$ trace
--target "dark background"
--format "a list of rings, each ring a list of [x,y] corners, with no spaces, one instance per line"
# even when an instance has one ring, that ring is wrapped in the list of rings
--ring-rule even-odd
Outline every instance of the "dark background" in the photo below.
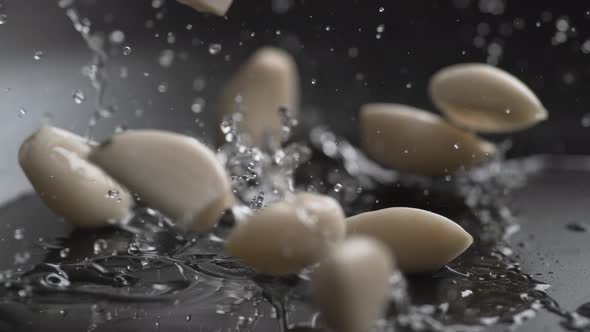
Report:
[[[590,6],[581,1],[511,1],[489,0],[419,1],[279,1],[292,4],[286,13],[277,13],[271,1],[249,0],[236,1],[225,18],[203,15],[170,0],[155,9],[151,0],[101,1],[79,0],[77,6],[81,15],[91,20],[93,32],[109,33],[116,29],[123,31],[127,39],[121,44],[104,46],[110,52],[111,94],[119,110],[112,119],[98,123],[97,137],[103,137],[121,123],[133,127],[153,127],[173,129],[198,135],[210,134],[218,128],[207,120],[214,111],[216,97],[220,86],[246,57],[261,45],[277,45],[288,49],[296,56],[302,76],[303,104],[306,109],[315,109],[332,127],[355,140],[357,107],[365,102],[392,101],[433,109],[425,91],[428,78],[437,69],[453,63],[472,61],[486,62],[498,44],[502,52],[495,62],[527,83],[538,95],[550,113],[550,120],[529,130],[511,135],[514,140],[513,156],[539,152],[562,153],[587,153],[590,149],[584,142],[590,135],[590,129],[582,126],[581,119],[587,110],[590,41],[583,49],[583,44],[590,35]],[[93,108],[93,91],[87,79],[80,74],[81,67],[89,63],[91,55],[80,36],[72,27],[63,10],[50,0],[4,0],[6,23],[0,26],[0,89],[10,88],[10,92],[0,92],[1,118],[6,127],[1,133],[3,155],[14,156],[20,140],[45,120],[82,133]],[[11,188],[24,188],[26,182],[17,170],[14,158],[8,157],[0,166],[1,181]],[[171,68],[163,68],[158,65],[158,56],[163,49],[175,50],[176,58]],[[207,102],[205,110],[197,116],[189,110],[195,97],[203,97]],[[568,22],[565,41],[556,45],[554,41],[560,20]],[[87,101],[79,105],[72,102],[72,92],[77,88],[85,93]],[[194,78],[204,78],[207,84],[203,91],[195,91],[192,87]],[[208,47],[212,42],[222,44],[222,51],[215,55],[209,54]],[[167,82],[167,93],[159,93],[156,88],[163,82]],[[127,67],[128,78],[119,78],[120,66]],[[36,50],[45,53],[40,61],[32,58]],[[385,25],[380,39],[376,38],[378,25]],[[124,56],[122,50],[126,45],[132,48],[131,54]],[[27,115],[18,118],[20,107],[26,108]],[[175,43],[168,43],[168,33],[174,34]],[[143,110],[144,117],[135,117],[136,109]],[[154,28],[144,27],[151,19]],[[195,118],[202,120],[200,126],[194,122]]]
[[[422,1],[324,0],[292,1],[290,9],[284,13],[277,12],[276,5],[280,1],[237,0],[225,18],[203,15],[170,0],[160,6],[149,0],[79,0],[76,6],[81,15],[90,19],[93,31],[107,34],[116,29],[123,31],[127,39],[121,44],[105,44],[111,58],[108,67],[111,77],[107,103],[116,105],[117,110],[113,118],[100,121],[94,133],[97,138],[105,137],[119,125],[168,129],[209,138],[218,127],[209,120],[215,111],[215,100],[221,85],[248,55],[262,45],[276,45],[288,49],[296,58],[300,69],[304,109],[355,141],[357,110],[362,103],[381,101],[405,103],[432,110],[426,91],[427,80],[436,69],[458,62],[494,62],[523,80],[535,91],[550,113],[550,119],[534,128],[512,135],[492,138],[513,140],[512,156],[546,153],[588,154],[589,150],[590,127],[583,126],[582,119],[589,110],[590,43],[583,45],[590,36],[590,5],[582,1],[492,1],[488,0]],[[81,74],[81,68],[90,62],[91,54],[55,0],[0,0],[7,18],[0,29],[0,201],[7,202],[31,188],[16,164],[16,152],[21,141],[42,123],[51,123],[81,133],[85,132],[90,115],[94,110],[94,92],[87,78]],[[545,273],[543,279],[553,284],[553,292],[570,310],[590,299],[586,294],[589,267],[584,256],[587,238],[565,232],[564,223],[586,219],[590,180],[585,173],[565,174],[557,172],[554,178],[544,179],[514,197],[523,216],[523,230],[517,237],[531,244],[520,252],[525,258],[524,269],[532,273]],[[6,206],[1,212],[0,244],[7,255],[0,263],[2,269],[13,267],[13,254],[26,245],[13,239],[14,228],[25,226],[26,239],[68,234],[70,227],[61,223],[35,223],[52,217],[36,199],[30,198]],[[543,313],[540,318],[524,326],[531,331],[558,329],[558,318]],[[166,48],[176,53],[174,64],[166,69],[158,65],[158,55]],[[191,113],[191,104],[197,96],[206,100],[205,110],[199,114]],[[87,100],[80,104],[73,102],[72,93],[76,90],[83,91]],[[568,22],[564,42],[556,43],[556,33]],[[220,53],[211,55],[208,49],[211,42],[223,45]],[[192,86],[196,78],[206,81],[205,89],[197,91]],[[499,45],[502,51],[496,60],[489,57]],[[377,40],[377,26],[384,24],[384,31]],[[32,256],[28,264],[38,263],[43,257]],[[168,87],[165,93],[157,90],[164,81]],[[39,60],[33,59],[36,51],[44,52]],[[127,77],[121,78],[121,67],[127,68]],[[132,48],[129,55],[122,54],[125,46]],[[152,28],[145,28],[148,20],[154,21]],[[174,43],[169,42],[169,32],[174,35]],[[550,257],[539,262],[537,256]]]

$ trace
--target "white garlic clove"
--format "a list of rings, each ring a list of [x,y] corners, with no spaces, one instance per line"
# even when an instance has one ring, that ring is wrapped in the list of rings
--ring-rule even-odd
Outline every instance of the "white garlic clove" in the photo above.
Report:
[[[258,146],[264,146],[270,140],[275,143],[281,141],[283,125],[279,109],[284,108],[294,116],[297,114],[299,106],[299,81],[296,63],[292,57],[285,51],[271,47],[265,47],[255,52],[234,77],[226,86],[219,100],[219,114],[220,118],[239,111],[244,115],[239,125],[240,133],[245,136],[249,143]]]
[[[233,0],[178,0],[178,2],[191,7],[196,10],[200,12],[209,13],[214,14],[218,16],[224,16],[232,4]]]
[[[361,143],[364,150],[368,155],[383,165],[400,171],[431,176],[438,176],[450,174],[458,170],[476,165],[495,153],[495,146],[491,143],[487,142],[468,132],[448,124],[445,120],[434,114],[405,105],[380,103],[362,105],[360,116]]]
[[[126,222],[130,213],[129,210],[134,201],[127,191],[113,179],[98,167],[87,160],[91,148],[85,139],[70,132],[53,127],[43,127],[24,141],[19,150],[18,158],[21,167],[35,189],[46,205],[54,212],[73,224],[83,227],[98,227],[117,222]]]
[[[140,195],[141,199],[173,220],[182,228],[194,231],[204,231],[216,223],[225,209],[231,205],[233,198],[228,177],[224,169],[212,151],[194,138],[174,133],[155,130],[134,130],[114,135],[111,139],[93,150],[90,155],[90,159],[134,192]]]
[[[466,128],[482,132],[497,133],[511,132],[529,127],[547,118],[548,113],[534,93],[521,81],[512,75],[498,68],[485,64],[468,63],[449,66],[440,70],[432,76],[429,86],[429,93],[434,104],[453,122]]]
[[[363,213],[347,218],[348,235],[364,235],[374,237],[388,246],[395,255],[399,269],[405,272],[412,273],[431,272],[436,271],[465,251],[473,242],[472,236],[456,223],[440,215],[425,210],[401,207],[396,207]]]
[[[274,275],[282,275],[296,273],[308,266],[317,262],[328,247],[344,239],[346,235],[345,216],[338,202],[331,197],[309,193],[299,193],[280,202],[275,203],[257,211],[249,218],[239,221],[226,240],[225,247],[227,253],[239,259],[259,272]]]
[[[382,244],[368,237],[353,237],[336,246],[313,274],[311,278],[311,287],[313,298],[320,308],[322,317],[326,323],[333,331],[346,332],[365,332],[374,324],[376,320],[381,318],[385,312],[390,286],[389,279],[393,270],[393,259],[388,249]]]

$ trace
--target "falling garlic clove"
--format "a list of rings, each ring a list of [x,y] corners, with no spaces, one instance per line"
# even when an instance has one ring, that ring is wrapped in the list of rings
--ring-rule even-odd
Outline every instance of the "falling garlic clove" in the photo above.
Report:
[[[91,147],[85,139],[70,132],[53,127],[45,126],[24,141],[19,150],[18,159],[21,167],[36,191],[48,207],[66,220],[80,227],[99,227],[111,223],[126,222],[130,214],[129,210],[133,202],[131,195],[119,184],[102,170],[87,160]]]
[[[177,225],[187,230],[198,231],[205,231],[217,222],[225,209],[232,205],[233,199],[228,176],[212,151],[194,138],[170,132],[154,130],[134,130],[114,135],[111,139],[93,150],[90,155],[90,159],[138,195],[148,204],[174,220]]]
[[[333,331],[346,332],[366,332],[379,319],[383,316],[386,308],[390,286],[389,280],[394,268],[393,259],[387,247],[372,238],[359,236],[348,239],[332,249],[328,256],[313,273],[311,279],[311,289],[313,297],[320,309],[323,320]]]
[[[347,218],[348,234],[352,236],[361,235],[370,236],[379,240],[388,246],[395,255],[397,264],[401,271],[411,273],[433,272],[438,270],[465,251],[473,242],[472,236],[456,223],[440,215],[425,210],[401,207],[396,207],[363,213]]]
[[[296,273],[308,266],[317,262],[325,251],[333,244],[342,241],[346,235],[345,216],[339,203],[331,197],[312,193],[299,193],[280,202],[275,203],[257,211],[250,217],[239,221],[226,240],[225,247],[227,253],[239,259],[259,272],[274,275],[282,275]]]
[[[200,12],[209,13],[214,14],[218,16],[225,16],[227,12],[232,4],[233,0],[178,0],[178,2],[191,7],[196,10]]]
[[[380,103],[362,105],[360,116],[361,143],[364,150],[368,155],[385,166],[396,170],[423,175],[436,176],[451,174],[458,170],[471,167],[481,162],[495,153],[495,146],[491,143],[481,139],[471,133],[448,124],[445,120],[434,114],[405,105]]]
[[[283,133],[283,124],[281,118],[280,109],[286,110],[290,115],[294,116],[298,113],[299,101],[299,81],[296,63],[290,54],[284,51],[273,47],[265,47],[255,52],[241,68],[234,78],[227,84],[219,100],[219,113],[220,119],[238,111],[244,116],[239,124],[240,134],[251,144],[264,147],[270,139],[273,143],[281,142]]]
[[[500,69],[486,64],[469,63],[449,66],[441,69],[430,78],[429,91],[433,103],[453,122],[466,128],[482,132],[493,133],[503,133],[517,131],[531,126],[548,118],[548,113],[534,93],[521,81],[512,75]]]

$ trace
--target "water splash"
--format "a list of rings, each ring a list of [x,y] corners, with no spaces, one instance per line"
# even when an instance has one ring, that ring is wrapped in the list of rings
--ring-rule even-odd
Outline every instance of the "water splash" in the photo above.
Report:
[[[234,193],[241,203],[248,205],[255,209],[279,200],[294,192],[294,178],[295,170],[302,164],[308,161],[312,154],[306,144],[294,142],[287,144],[294,129],[299,124],[287,111],[278,110],[281,114],[283,133],[282,141],[283,147],[269,147],[264,149],[246,144],[239,131],[239,125],[243,117],[242,113],[235,113],[228,116],[223,119],[220,126],[221,132],[224,136],[225,142],[218,150],[218,156],[226,168],[231,178]]]
[[[104,49],[104,36],[99,33],[93,33],[91,30],[91,22],[86,18],[82,18],[75,7],[75,0],[59,0],[58,5],[65,9],[66,16],[69,18],[76,31],[80,33],[88,48],[92,53],[92,59],[89,65],[83,68],[82,72],[90,81],[96,93],[94,104],[94,112],[89,121],[86,136],[91,139],[93,130],[99,119],[113,117],[114,106],[108,104],[106,98],[108,75],[106,67],[108,56]],[[77,103],[81,103],[86,98],[79,98],[75,91],[73,100]]]

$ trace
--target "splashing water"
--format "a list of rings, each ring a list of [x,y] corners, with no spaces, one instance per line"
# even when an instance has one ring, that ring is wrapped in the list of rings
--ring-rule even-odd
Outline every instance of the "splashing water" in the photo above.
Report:
[[[99,119],[112,117],[114,109],[113,105],[108,105],[106,101],[107,84],[108,76],[106,66],[108,58],[103,46],[105,39],[100,33],[92,33],[90,20],[80,17],[75,7],[75,0],[62,1],[58,3],[60,7],[64,8],[67,15],[76,31],[80,33],[88,48],[92,53],[92,60],[90,64],[83,68],[83,74],[88,77],[96,93],[94,104],[94,112],[89,121],[86,136],[91,139],[93,129],[96,125]],[[73,97],[75,102],[79,104],[85,100],[84,96],[75,92]]]
[[[224,136],[226,143],[219,148],[218,157],[226,167],[232,181],[233,191],[237,198],[243,203],[255,209],[260,208],[267,204],[277,201],[294,192],[294,174],[297,167],[310,159],[310,150],[305,144],[294,142],[280,148],[273,147],[265,149],[245,144],[239,131],[239,124],[243,117],[242,113],[234,113],[224,118],[220,126],[221,131]],[[287,111],[280,109],[283,132],[282,142],[287,142],[291,137],[291,133],[298,123]]]

